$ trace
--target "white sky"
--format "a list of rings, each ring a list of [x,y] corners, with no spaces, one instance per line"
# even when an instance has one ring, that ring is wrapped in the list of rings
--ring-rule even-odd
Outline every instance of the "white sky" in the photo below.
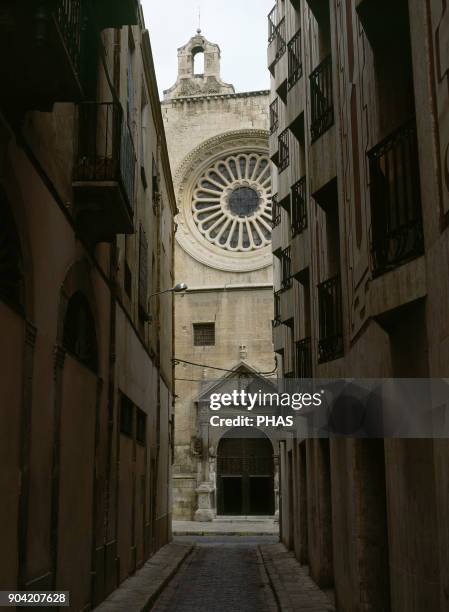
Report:
[[[149,30],[160,94],[174,84],[177,76],[177,49],[185,44],[195,33],[198,26],[198,9],[201,8],[201,25],[202,33],[209,41],[219,44],[221,51],[221,76],[225,82],[233,84],[238,92],[269,89],[270,84],[267,66],[267,16],[274,4],[274,0],[141,0],[144,11],[146,26]]]

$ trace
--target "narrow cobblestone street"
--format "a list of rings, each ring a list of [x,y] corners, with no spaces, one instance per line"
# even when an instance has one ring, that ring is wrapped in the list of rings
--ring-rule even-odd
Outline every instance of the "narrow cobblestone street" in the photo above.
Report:
[[[269,609],[266,599],[265,587],[258,548],[260,544],[277,542],[277,537],[245,537],[237,536],[211,537],[186,537],[175,538],[181,542],[195,542],[196,546],[191,555],[171,582],[166,588],[152,609],[155,612],[264,612]]]

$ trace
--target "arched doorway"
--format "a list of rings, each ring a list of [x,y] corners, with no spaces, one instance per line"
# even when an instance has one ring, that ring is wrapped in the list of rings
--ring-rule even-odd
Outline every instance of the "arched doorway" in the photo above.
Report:
[[[223,436],[219,443],[217,453],[217,509],[219,515],[257,515],[264,516],[273,515],[275,510],[274,489],[274,472],[273,449],[271,441],[259,430],[247,429],[243,431],[240,427],[238,430],[232,430]]]

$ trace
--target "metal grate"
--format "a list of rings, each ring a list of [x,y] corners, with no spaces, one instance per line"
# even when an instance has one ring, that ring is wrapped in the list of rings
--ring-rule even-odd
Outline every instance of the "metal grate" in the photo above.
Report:
[[[276,132],[279,126],[279,115],[278,102],[278,98],[276,98],[270,105],[270,134],[272,134]]]
[[[333,125],[334,121],[333,93],[332,76],[332,59],[330,55],[310,74],[311,100],[311,138],[313,143],[316,140],[323,134]]]
[[[291,89],[302,76],[303,72],[301,46],[301,30],[298,30],[288,44],[288,89]]]
[[[272,200],[272,223],[273,227],[277,227],[280,224],[281,220],[281,208],[279,204],[277,199],[277,195],[273,195]]]
[[[307,379],[312,378],[312,347],[311,338],[309,337],[301,340],[296,343],[296,372],[295,374],[297,378],[303,379]]]
[[[281,323],[281,295],[282,291],[280,290],[274,293],[274,315],[273,326],[276,327],[280,325]]]
[[[299,234],[307,228],[308,219],[307,218],[306,195],[306,178],[305,176],[295,183],[292,188],[292,197],[291,218],[292,236]]]
[[[289,139],[289,128],[286,128],[279,136],[279,162],[278,166],[280,174],[288,167],[290,162]]]
[[[78,75],[80,71],[81,45],[81,0],[59,0],[55,12],[56,20],[60,31],[65,41],[65,44],[73,66]]]
[[[277,7],[275,6],[270,12],[268,15],[268,42],[271,43],[274,39],[276,35],[277,23]]]
[[[343,331],[342,308],[341,283],[339,275],[332,278],[318,285],[319,327],[319,341],[318,345],[319,353],[319,362],[322,363],[336,359],[343,355]]]
[[[370,178],[372,232],[371,243],[373,275],[378,276],[420,255],[424,252],[419,164],[417,144],[416,123],[414,119],[402,126],[371,150],[368,154]]]
[[[279,60],[284,54],[286,50],[286,25],[285,18],[282,18],[279,23],[276,29],[276,60]]]
[[[215,323],[197,323],[193,324],[194,346],[211,346],[215,345]]]
[[[287,246],[281,253],[281,257],[280,258],[281,260],[282,274],[281,284],[283,291],[292,287],[293,281],[291,273],[291,246]]]

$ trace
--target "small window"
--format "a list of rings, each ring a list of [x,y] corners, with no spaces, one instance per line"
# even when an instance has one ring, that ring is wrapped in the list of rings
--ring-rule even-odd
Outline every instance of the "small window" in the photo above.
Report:
[[[147,415],[141,410],[137,408],[136,417],[136,439],[139,444],[146,445],[146,423]]]
[[[132,437],[133,433],[133,405],[130,399],[124,395],[121,396],[120,411],[120,432],[128,437]]]
[[[211,346],[215,345],[215,323],[198,323],[193,325],[194,339],[194,346]]]
[[[63,346],[68,352],[91,370],[96,371],[98,366],[98,360],[96,334],[95,322],[87,299],[81,292],[76,292],[70,299],[67,306],[64,323],[63,340]]]

